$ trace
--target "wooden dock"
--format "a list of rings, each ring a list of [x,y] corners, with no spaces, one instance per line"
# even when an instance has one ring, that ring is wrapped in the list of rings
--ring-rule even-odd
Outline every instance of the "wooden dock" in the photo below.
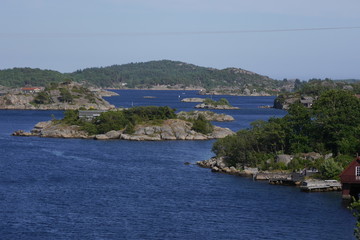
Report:
[[[300,189],[303,191],[310,192],[332,191],[340,191],[341,189],[341,184],[339,181],[333,180],[305,180],[307,181],[303,181],[301,187],[300,185]]]

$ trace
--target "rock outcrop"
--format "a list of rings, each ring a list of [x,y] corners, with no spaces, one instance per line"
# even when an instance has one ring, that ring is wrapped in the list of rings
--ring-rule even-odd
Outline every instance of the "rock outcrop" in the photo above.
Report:
[[[46,89],[40,92],[34,93],[28,93],[17,91],[10,92],[0,97],[0,109],[10,109],[33,110],[75,110],[80,108],[104,110],[108,110],[116,107],[103,99],[96,93],[91,92],[89,89],[85,88],[80,84],[74,83],[65,83],[57,85],[57,87]]]
[[[31,131],[30,133],[22,131],[22,130],[17,131],[12,134],[14,136],[35,136],[53,138],[88,138],[90,137],[86,132],[81,130],[79,126],[73,125],[70,126],[52,121],[49,121],[45,122],[41,122],[37,123]]]
[[[220,114],[209,111],[195,111],[187,112],[183,111],[176,114],[180,118],[187,119],[185,120],[193,119],[197,119],[200,114],[204,116],[206,120],[210,121],[225,122],[230,121],[234,121],[234,119],[232,116],[224,114]]]

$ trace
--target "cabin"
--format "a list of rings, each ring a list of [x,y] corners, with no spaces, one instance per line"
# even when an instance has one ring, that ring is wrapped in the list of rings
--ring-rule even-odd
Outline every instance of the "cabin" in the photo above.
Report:
[[[360,189],[360,157],[357,157],[354,161],[350,163],[348,167],[340,174],[340,176],[342,187],[342,198],[345,199],[350,199],[355,196],[355,199],[359,199]]]
[[[101,114],[102,113],[107,111],[105,110],[79,110],[79,118],[87,121],[91,121],[92,120],[96,117],[100,116]]]
[[[24,93],[29,93],[33,94],[34,93],[38,93],[44,90],[44,87],[25,87],[21,88],[21,91]]]

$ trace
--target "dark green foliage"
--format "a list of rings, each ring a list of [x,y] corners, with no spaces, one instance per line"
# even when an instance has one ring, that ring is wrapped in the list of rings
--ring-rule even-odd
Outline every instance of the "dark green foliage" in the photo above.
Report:
[[[202,114],[199,114],[197,119],[193,121],[192,131],[193,130],[197,132],[205,134],[209,134],[213,132],[213,125],[207,120],[206,119]]]
[[[39,92],[35,97],[33,101],[33,103],[38,104],[49,104],[53,102],[53,101],[49,93],[45,91],[41,91],[43,92]]]
[[[221,99],[217,101],[207,98],[204,101],[205,104],[216,106],[223,105],[231,106],[227,99],[223,98],[221,98]]]
[[[332,158],[322,161],[324,162],[320,165],[320,169],[319,169],[322,175],[325,179],[339,179],[339,176],[343,169],[338,162],[334,162],[336,161]]]
[[[75,125],[79,124],[81,120],[79,118],[79,114],[78,110],[66,110],[64,113],[64,117],[61,121],[69,125]]]
[[[341,90],[345,89],[350,92],[358,94],[360,93],[360,82],[358,81],[345,81],[347,80],[339,81],[334,81],[330,79],[326,78],[324,80],[318,79],[311,79],[307,82],[295,82],[295,91],[303,95],[318,96],[325,92],[329,90]]]
[[[252,73],[248,73],[244,70],[231,68],[227,69],[219,70],[211,68],[201,67],[181,62],[173,61],[164,60],[160,61],[153,61],[142,63],[133,63],[121,65],[114,65],[109,67],[93,68],[89,68],[71,73],[64,74],[54,71],[26,68],[17,68],[4,70],[0,70],[0,85],[12,87],[19,87],[27,85],[40,86],[45,86],[51,82],[61,82],[65,79],[71,79],[78,82],[84,81],[100,87],[119,87],[123,84],[130,88],[139,87],[147,87],[157,85],[184,86],[199,86],[207,89],[211,89],[217,87],[229,87],[250,85],[259,91],[274,88],[281,86],[282,82],[271,79],[267,77]]]
[[[59,88],[60,94],[59,100],[60,102],[71,103],[73,101],[73,97],[68,89],[64,88]]]
[[[287,115],[282,118],[273,118],[268,121],[256,121],[251,124],[252,128],[240,131],[234,136],[229,136],[223,139],[218,140],[213,146],[214,153],[218,156],[224,156],[230,164],[235,165],[240,164],[244,166],[270,166],[263,162],[270,159],[258,157],[263,155],[269,157],[269,153],[274,156],[279,153],[292,154],[307,152],[317,152],[322,154],[333,153],[335,158],[330,160],[321,160],[311,163],[305,160],[300,159],[296,159],[286,167],[290,169],[299,169],[305,167],[315,167],[321,170],[323,177],[330,178],[336,178],[340,172],[360,150],[360,140],[358,136],[360,135],[360,100],[352,94],[346,91],[340,90],[331,90],[323,93],[314,104],[312,109],[306,108],[299,104],[295,104],[291,106]],[[273,164],[270,167],[278,167],[283,169],[283,166],[277,166]]]
[[[66,77],[62,73],[55,71],[50,70],[46,70],[27,68],[15,68],[11,69],[0,70],[0,85],[11,87],[22,87],[27,85],[38,86],[45,86],[51,82],[60,82]]]

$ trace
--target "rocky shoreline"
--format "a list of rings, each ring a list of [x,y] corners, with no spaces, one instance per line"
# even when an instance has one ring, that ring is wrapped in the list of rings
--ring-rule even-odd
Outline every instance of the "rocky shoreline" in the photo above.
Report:
[[[233,121],[235,120],[232,116],[224,114],[221,114],[215,113],[211,111],[194,111],[188,112],[182,111],[176,114],[180,118],[188,120],[191,119],[196,119],[200,116],[198,115],[202,115],[204,116],[206,120],[210,121],[223,122]]]
[[[341,191],[341,186],[340,182],[333,180],[306,179],[302,174],[298,173],[282,171],[273,172],[269,171],[260,171],[256,168],[246,168],[242,170],[233,166],[228,166],[224,158],[218,158],[214,157],[207,160],[195,162],[198,166],[206,168],[210,168],[212,172],[215,172],[233,175],[245,177],[250,177],[254,180],[259,181],[268,181],[270,184],[277,185],[298,186],[302,191],[309,192],[320,192],[337,191]]]
[[[132,134],[127,134],[122,130],[117,131],[113,130],[104,134],[90,135],[86,132],[81,130],[80,126],[72,125],[71,126],[55,121],[40,122],[29,132],[18,130],[11,135],[15,136],[31,136],[55,138],[80,138],[87,139],[106,140],[117,139],[137,141],[151,141],[174,140],[206,140],[222,138],[235,133],[227,128],[223,128],[215,126],[213,132],[207,135],[191,130],[192,125],[190,122],[178,119],[170,119],[165,121],[160,125],[139,125],[135,126],[135,132]]]

